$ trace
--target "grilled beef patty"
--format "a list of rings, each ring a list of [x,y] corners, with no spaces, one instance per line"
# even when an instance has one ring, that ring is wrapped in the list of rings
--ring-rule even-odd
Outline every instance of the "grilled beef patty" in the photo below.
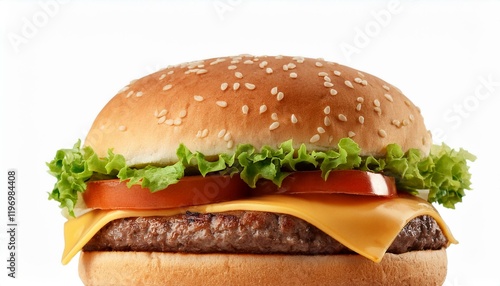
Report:
[[[242,253],[265,254],[298,254],[307,255],[330,254],[345,254],[353,252],[314,226],[301,219],[289,215],[264,212],[246,211],[235,211],[237,212],[203,214],[190,212],[170,217],[139,217],[119,219],[109,223],[96,234],[84,247],[83,251],[136,251],[159,252],[210,253]],[[436,250],[447,246],[447,240],[434,219],[429,216],[420,216],[409,222],[402,230],[386,252],[398,254],[416,250]]]

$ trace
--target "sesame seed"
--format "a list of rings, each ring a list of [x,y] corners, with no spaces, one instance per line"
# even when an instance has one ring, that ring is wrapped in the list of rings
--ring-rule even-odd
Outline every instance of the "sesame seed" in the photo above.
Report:
[[[360,104],[359,102],[356,107],[356,110],[359,111],[361,110],[362,106],[361,102]]]
[[[316,134],[312,136],[309,141],[311,142],[309,143],[314,143],[319,141],[320,139],[320,135],[318,134]]]
[[[393,97],[389,94],[385,93],[387,94],[384,94],[384,96],[388,101],[393,102]]]
[[[174,121],[173,119],[167,119],[165,122],[165,124],[170,126],[173,125]]]
[[[263,68],[267,66],[268,64],[268,62],[266,61],[262,61],[259,65],[260,68]]]
[[[316,62],[315,65],[317,67],[323,67],[323,64],[320,62]]]
[[[334,73],[336,76],[340,76],[341,74],[341,72],[337,70],[335,70]]]
[[[243,76],[244,75],[240,72],[235,72],[235,76],[238,78],[242,78]]]
[[[232,139],[232,136],[230,132],[226,132],[224,136],[223,135],[223,140],[227,142],[228,141]]]
[[[234,141],[233,140],[229,140],[226,145],[227,148],[230,149],[234,146]]]
[[[204,129],[203,131],[202,129],[201,137],[203,138],[207,136],[209,132],[208,129]]]
[[[245,87],[249,90],[254,90],[256,86],[253,84],[249,83],[245,83]]]
[[[266,69],[266,73],[269,74],[273,73],[273,69],[269,67],[267,68]]]
[[[343,114],[339,114],[338,117],[339,120],[345,122],[347,121],[347,117]]]
[[[407,105],[409,108],[411,106],[410,102],[406,100],[404,101],[405,105]]]
[[[326,81],[322,84],[324,84],[324,86],[330,88],[334,86],[334,84],[330,82]]]
[[[326,72],[319,72],[318,75],[319,76],[323,77],[328,76],[328,73]]]
[[[231,64],[236,64],[240,63],[240,61],[236,59],[234,60],[233,61],[232,59]]]
[[[223,83],[222,83],[220,87],[222,91],[225,91],[227,89],[228,85],[229,84],[225,82]]]
[[[219,58],[217,59],[216,60],[211,62],[210,65],[215,65],[221,62],[223,62],[226,60],[222,58]]]
[[[237,82],[233,84],[233,90],[235,91],[239,89],[240,85],[241,84]]]
[[[157,117],[161,117],[167,114],[167,110],[166,109],[162,109],[157,115]]]
[[[288,71],[288,65],[283,65],[283,69],[284,71]]]
[[[331,134],[328,139],[328,142],[331,144],[333,141],[334,138]]]
[[[246,60],[242,63],[247,64],[252,64],[255,63],[251,60]]]
[[[117,92],[120,93],[127,91],[129,88],[129,86],[126,86],[124,87],[120,90]]]
[[[296,56],[291,59],[298,61],[296,62],[300,63],[303,63],[305,59],[303,59],[305,58],[300,56]]]
[[[196,74],[204,74],[208,72],[206,69],[200,69],[196,71]]]
[[[347,80],[343,83],[345,83],[345,85],[351,88],[354,88],[352,84],[349,80]]]
[[[278,88],[277,87],[273,87],[271,90],[271,94],[274,95],[276,95],[278,92]]]
[[[174,70],[171,70],[166,74],[171,75],[174,73]]]
[[[293,69],[297,66],[293,63],[288,63],[287,67],[288,65],[288,69]]]
[[[381,86],[386,90],[388,91],[391,89],[386,85]]]
[[[271,115],[271,119],[275,120],[276,122],[278,120],[278,116],[277,113],[272,113]]]
[[[350,138],[355,136],[357,134],[355,132],[351,131],[348,132],[348,137]]]
[[[294,115],[296,114],[292,114],[291,117],[291,122],[294,124],[298,122],[298,120],[296,116]]]
[[[279,122],[276,121],[274,122],[269,126],[269,130],[274,130],[278,128],[279,126]]]
[[[330,114],[331,110],[330,106],[326,106],[323,111],[325,112],[323,113],[327,115]]]
[[[363,80],[361,78],[357,77],[353,80],[357,83],[361,83]]]
[[[359,116],[358,119],[358,121],[360,124],[364,124],[364,117],[363,116]]]
[[[382,129],[379,129],[378,131],[378,135],[383,138],[385,138],[387,135],[386,131]]]
[[[379,115],[383,114],[382,113],[382,111],[380,107],[374,107],[374,111]]]
[[[128,98],[134,94],[134,91],[130,91],[126,96],[126,98]]]
[[[365,77],[365,75],[361,72],[359,71],[357,72],[360,77]]]
[[[223,138],[226,133],[226,129],[221,129],[218,134],[217,137],[219,138]]]
[[[161,124],[165,122],[166,118],[166,116],[163,116],[159,117],[159,118],[157,122],[159,124]]]
[[[282,55],[279,55],[275,56],[275,59],[283,59],[283,56]]]
[[[367,86],[368,84],[367,80],[362,80],[361,83],[363,86]]]
[[[331,121],[329,117],[327,116],[325,116],[324,119],[324,124],[325,126],[329,126],[331,125]]]
[[[220,107],[227,107],[227,105],[228,105],[226,101],[216,101],[216,104]]]
[[[159,80],[163,80],[166,76],[166,74],[162,74],[159,78]]]
[[[297,73],[293,72],[291,74],[290,72],[290,76],[289,74],[290,78],[295,78],[293,79],[297,78]]]
[[[403,125],[404,126],[408,126],[409,125],[409,121],[407,119],[403,119],[403,123],[402,121]]]
[[[318,133],[320,133],[321,134],[326,132],[324,128],[322,127],[318,127],[317,129]]]
[[[165,91],[170,90],[172,88],[172,84],[168,84],[164,86],[163,89]]]
[[[373,103],[375,105],[373,106],[380,107],[380,101],[377,99],[375,99]]]
[[[399,120],[395,119],[394,118],[391,123],[396,126],[399,127],[401,127],[401,122]]]
[[[242,113],[246,115],[247,113],[248,115],[249,107],[247,105],[243,105],[242,108]]]
[[[200,102],[204,100],[203,96],[199,95],[194,95],[194,100]]]
[[[123,125],[120,125],[118,128],[119,131],[123,131],[122,132],[127,130],[127,127]]]
[[[182,118],[186,117],[187,113],[187,110],[184,109],[179,112],[179,117]]]
[[[261,105],[259,109],[259,114],[261,114],[267,111],[267,106],[265,105]]]
[[[277,96],[277,100],[280,101],[284,98],[284,93],[282,92],[278,92]]]
[[[357,97],[356,101],[360,103],[363,103],[364,102],[364,98],[362,97]]]
[[[182,119],[180,118],[176,118],[175,120],[174,118],[173,124],[177,126],[181,124],[182,123]]]
[[[229,65],[228,68],[229,70],[233,70],[237,68],[237,66],[235,65]]]
[[[412,121],[414,121],[414,117],[411,113],[409,116],[410,121],[414,122]]]
[[[327,82],[331,82],[331,78],[327,76],[324,76],[324,81]]]
[[[143,94],[144,93],[140,91],[136,93],[136,97],[141,97]]]
[[[338,94],[337,90],[336,90],[332,88],[331,90],[330,88],[330,94],[333,96]]]

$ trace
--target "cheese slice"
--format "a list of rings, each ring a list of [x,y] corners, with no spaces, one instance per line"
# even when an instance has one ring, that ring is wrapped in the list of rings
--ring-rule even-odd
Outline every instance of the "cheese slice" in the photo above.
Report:
[[[308,194],[301,195],[272,195],[192,207],[161,210],[94,210],[79,217],[68,220],[64,225],[65,247],[62,259],[62,264],[67,264],[99,230],[112,220],[129,217],[150,216],[170,216],[187,212],[212,213],[242,210],[271,212],[288,214],[302,219],[310,223],[355,252],[375,262],[380,262],[389,246],[404,226],[415,217],[423,215],[429,215],[435,219],[450,243],[457,243],[446,224],[435,209],[427,202],[417,197],[409,195],[402,195],[390,199],[368,196]]]

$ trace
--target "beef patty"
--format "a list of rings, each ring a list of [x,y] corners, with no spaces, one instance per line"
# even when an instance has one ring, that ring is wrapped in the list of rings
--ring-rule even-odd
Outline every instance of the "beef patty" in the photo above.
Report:
[[[84,247],[83,251],[138,251],[161,252],[208,253],[298,254],[310,255],[325,254],[343,254],[353,252],[314,226],[303,220],[289,215],[264,212],[246,211],[201,214],[189,212],[169,217],[137,217],[120,219],[110,222],[95,235]],[[434,219],[429,216],[420,216],[410,221],[402,230],[386,252],[398,254],[415,250],[436,250],[447,246],[447,240]]]

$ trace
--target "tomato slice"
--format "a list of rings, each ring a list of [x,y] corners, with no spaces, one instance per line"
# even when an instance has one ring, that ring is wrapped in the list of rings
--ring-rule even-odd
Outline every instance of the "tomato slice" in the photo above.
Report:
[[[364,195],[392,197],[397,195],[397,191],[394,178],[377,173],[357,170],[335,170],[330,172],[326,182],[321,176],[321,171],[307,171],[295,172],[287,176],[282,182],[281,187],[277,187],[273,182],[261,180],[257,182],[257,186],[251,193],[255,195],[272,194],[290,194],[313,193],[338,193],[358,195]]]
[[[321,193],[327,194],[336,193],[390,197],[397,196],[397,191],[394,178],[380,174],[356,170],[337,170],[331,171],[326,182],[321,176],[321,171],[302,171],[292,173],[283,180],[281,187],[276,186],[272,181],[264,180],[258,180],[256,188],[252,189],[237,175],[231,177],[226,175],[192,176],[183,177],[178,183],[170,185],[166,189],[152,193],[149,189],[145,189],[138,185],[127,187],[126,182],[121,182],[117,179],[93,181],[87,182],[87,190],[82,194],[86,204],[89,208],[104,209],[161,209],[208,204],[239,199],[250,196],[256,196],[270,194],[286,194]]]
[[[162,209],[178,207],[208,204],[218,202],[234,200],[247,196],[250,188],[239,176],[228,176],[214,175],[205,177],[199,176],[187,176],[182,178],[178,183],[170,185],[165,189],[152,193],[149,189],[143,188],[139,185],[134,185],[128,188],[125,181],[121,183],[119,179],[92,181],[87,182],[87,188],[83,195],[84,201],[89,208],[104,209]]]

